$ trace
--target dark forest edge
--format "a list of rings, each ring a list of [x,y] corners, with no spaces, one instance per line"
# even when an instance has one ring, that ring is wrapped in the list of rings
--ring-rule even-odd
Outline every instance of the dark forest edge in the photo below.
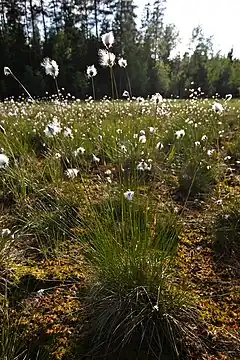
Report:
[[[168,3],[164,0],[156,0],[153,5],[146,5],[143,12],[140,26],[137,25],[136,6],[133,1],[105,0],[74,1],[62,0],[40,0],[36,1],[28,0],[0,0],[0,68],[9,67],[27,88],[34,98],[41,98],[56,93],[55,86],[49,77],[45,77],[44,72],[40,65],[43,58],[48,57],[56,60],[60,68],[58,80],[59,86],[64,97],[85,98],[93,94],[91,82],[86,73],[87,66],[94,64],[97,69],[98,75],[95,80],[95,90],[97,99],[112,95],[108,72],[99,65],[98,51],[101,46],[101,35],[113,30],[115,41],[112,51],[118,59],[124,57],[128,62],[128,73],[131,83],[133,95],[146,97],[159,91],[164,97],[173,97],[188,98],[190,89],[196,84],[201,88],[202,96],[214,97],[216,93],[222,97],[230,92],[234,97],[239,97],[240,75],[240,60],[235,58],[233,49],[225,56],[214,52],[212,38],[206,38],[200,26],[193,29],[188,51],[183,56],[171,54],[176,48],[179,39],[179,35],[175,25],[164,23],[165,7]],[[0,78],[0,100],[12,96],[16,98],[22,95],[22,90],[11,77],[6,77],[1,71]],[[113,69],[120,97],[124,90],[128,89],[128,80],[120,67],[114,65]]]

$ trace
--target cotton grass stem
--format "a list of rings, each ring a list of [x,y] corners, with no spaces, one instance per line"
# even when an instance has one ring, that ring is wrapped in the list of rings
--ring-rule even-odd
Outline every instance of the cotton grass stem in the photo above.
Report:
[[[120,98],[118,96],[118,91],[115,77],[114,72],[112,72],[114,85],[115,89],[116,97],[116,99]]]
[[[32,101],[34,102],[34,100],[30,93],[28,91],[25,87],[15,75],[11,72],[12,77],[16,80],[27,94]]]
[[[185,200],[182,210],[180,214],[180,216],[183,216],[184,211],[185,211],[188,200],[190,196],[193,185],[198,171],[198,167],[196,167],[196,170],[195,170],[191,184],[188,190],[188,193]]]
[[[132,90],[130,80],[128,73],[127,68],[125,68],[127,81],[128,83],[129,92],[131,99],[132,97]]]
[[[93,98],[95,101],[96,99],[95,88],[94,81],[93,77],[91,77],[92,86]]]
[[[54,77],[56,87],[57,93],[59,100],[60,100],[61,96],[60,98],[60,93],[57,81],[57,79],[58,78]]]
[[[111,86],[112,96],[112,100],[114,100],[114,89],[113,74],[113,70],[111,66],[109,67],[110,75]]]

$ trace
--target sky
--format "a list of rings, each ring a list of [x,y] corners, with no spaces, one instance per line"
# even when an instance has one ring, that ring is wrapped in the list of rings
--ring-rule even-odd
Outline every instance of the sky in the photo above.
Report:
[[[167,0],[165,15],[164,19],[165,23],[174,23],[176,26],[180,34],[181,42],[176,50],[182,54],[187,50],[190,37],[191,37],[192,29],[198,25],[202,26],[204,33],[206,37],[213,35],[214,50],[217,51],[221,50],[221,54],[227,54],[232,46],[234,49],[234,57],[240,58],[240,0]],[[135,4],[139,6],[138,15],[140,15],[144,5],[148,2],[153,2],[153,0],[135,0]]]

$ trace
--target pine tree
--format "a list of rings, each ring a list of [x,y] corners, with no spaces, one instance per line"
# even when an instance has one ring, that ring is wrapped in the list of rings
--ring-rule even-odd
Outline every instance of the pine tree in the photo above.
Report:
[[[153,5],[148,28],[147,32],[148,38],[150,41],[151,45],[151,49],[152,55],[155,60],[159,59],[161,57],[162,43],[162,39],[164,30],[163,17],[164,19],[165,4],[166,0],[156,0]]]
[[[172,51],[176,46],[178,39],[178,32],[173,24],[164,24],[164,19],[166,0],[155,0],[152,5],[146,4],[144,9],[140,30],[136,24],[136,0],[93,0],[0,0],[0,67],[9,66],[15,74],[21,78],[31,92],[43,94],[52,84],[44,74],[40,66],[43,57],[48,56],[56,60],[60,66],[60,73],[59,78],[60,84],[75,95],[84,97],[89,91],[88,79],[85,74],[86,66],[92,64],[98,65],[98,47],[102,46],[100,35],[113,30],[116,40],[112,50],[117,56],[116,62],[121,55],[129,62],[126,70],[117,66],[113,68],[120,92],[128,88],[127,71],[131,82],[133,94],[146,96],[160,91],[166,96],[171,95],[183,97],[188,95],[184,88],[189,88],[192,81],[210,96],[218,91],[223,97],[227,91],[239,96],[239,83],[240,69],[239,60],[233,58],[233,49],[225,56],[213,53],[212,39],[205,37],[201,27],[195,28],[192,35],[189,52],[182,56],[178,55],[172,58]],[[3,95],[20,95],[22,90],[16,86],[11,77],[6,78],[3,74],[0,80],[0,90]],[[108,84],[106,80],[106,71],[98,66],[98,75],[96,79],[96,90],[99,98],[108,93]]]
[[[47,30],[46,19],[48,18],[48,14],[47,7],[44,1],[45,0],[40,0],[40,8],[39,10],[41,14],[42,18],[42,23],[44,35],[44,40],[46,43],[47,39]]]

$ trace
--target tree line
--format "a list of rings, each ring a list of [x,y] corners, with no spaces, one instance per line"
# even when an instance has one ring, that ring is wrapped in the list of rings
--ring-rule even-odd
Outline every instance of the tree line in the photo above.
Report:
[[[116,39],[112,50],[118,58],[122,57],[128,60],[127,73],[116,65],[113,69],[119,94],[128,89],[129,84],[127,78],[129,77],[133,95],[146,97],[157,92],[166,97],[170,96],[184,98],[189,97],[189,89],[200,86],[202,96],[212,96],[217,93],[221,96],[231,92],[235,97],[239,96],[240,82],[240,60],[234,57],[234,50],[230,49],[226,57],[218,53],[214,53],[212,39],[204,36],[203,30],[199,26],[194,29],[189,44],[189,51],[182,55],[171,56],[172,51],[176,48],[180,36],[174,24],[165,24],[164,19],[165,10],[167,5],[166,0],[156,0],[152,5],[146,4],[140,22],[137,18],[137,8],[133,0],[0,0],[0,65],[2,70],[7,65],[24,84],[32,95],[36,97],[45,97],[46,93],[50,95],[56,92],[52,79],[45,76],[43,69],[40,65],[44,57],[50,57],[58,62],[60,70],[58,82],[64,96],[70,94],[78,98],[85,98],[92,93],[91,83],[86,75],[86,67],[93,64],[96,66],[98,73],[94,80],[97,99],[106,95],[111,96],[110,78],[107,69],[100,66],[98,60],[98,51],[102,46],[101,35],[112,30]],[[1,70],[0,79],[0,99],[12,96],[17,97],[22,94],[22,90],[13,78],[5,76]]]

